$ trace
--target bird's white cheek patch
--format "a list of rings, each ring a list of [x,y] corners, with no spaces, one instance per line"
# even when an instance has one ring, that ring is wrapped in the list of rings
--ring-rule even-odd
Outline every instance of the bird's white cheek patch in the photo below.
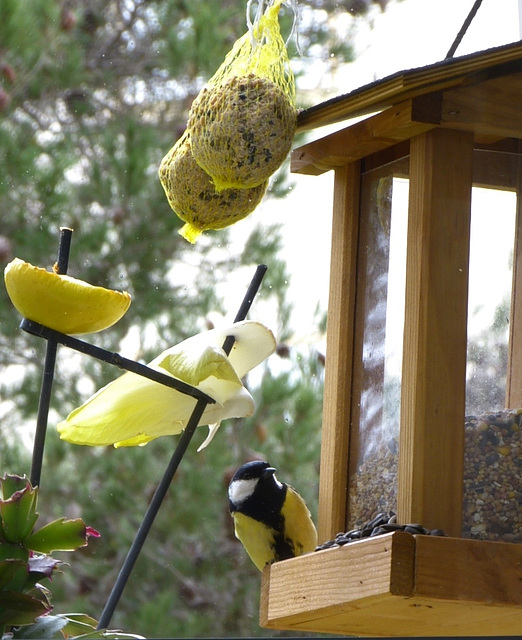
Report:
[[[236,480],[229,486],[229,499],[234,505],[238,506],[251,496],[255,489],[258,479],[239,479],[241,480]]]

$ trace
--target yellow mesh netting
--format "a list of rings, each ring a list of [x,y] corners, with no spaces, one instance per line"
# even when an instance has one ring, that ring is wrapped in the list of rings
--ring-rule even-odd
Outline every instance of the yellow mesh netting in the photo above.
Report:
[[[258,77],[268,79],[275,83],[288,97],[295,106],[295,83],[293,73],[290,66],[286,45],[282,37],[279,24],[279,12],[284,0],[273,0],[266,9],[249,24],[249,29],[242,37],[237,40],[217,70],[207,84],[208,88],[220,85],[233,76],[244,76],[252,73]]]
[[[284,0],[258,0],[256,18],[251,22],[249,13],[252,0],[248,0],[247,11],[248,30],[234,45],[212,78],[194,101],[189,114],[186,132],[161,161],[159,176],[170,205],[179,217],[186,223],[180,231],[182,236],[193,244],[204,230],[224,228],[245,217],[255,209],[262,199],[267,187],[269,177],[280,167],[290,150],[297,123],[297,111],[295,103],[295,83],[286,48],[279,26],[279,12]],[[296,0],[286,0],[284,4],[289,4],[297,17]]]
[[[258,18],[247,32],[235,44],[217,71],[195,100],[189,113],[188,128],[191,134],[191,145],[195,160],[212,178],[217,190],[228,188],[247,188],[256,186],[267,180],[280,166],[290,150],[297,123],[297,112],[295,104],[295,84],[289,61],[285,43],[281,35],[278,15],[283,0],[275,0]]]
[[[159,172],[160,180],[172,208],[181,219],[186,223],[179,232],[189,242],[194,243],[203,231],[209,229],[220,229],[230,225],[245,217],[254,210],[262,199],[268,185],[267,181],[253,188],[247,189],[226,189],[218,193],[215,189],[210,178],[198,165],[193,158],[190,147],[190,136],[187,130],[162,160]]]

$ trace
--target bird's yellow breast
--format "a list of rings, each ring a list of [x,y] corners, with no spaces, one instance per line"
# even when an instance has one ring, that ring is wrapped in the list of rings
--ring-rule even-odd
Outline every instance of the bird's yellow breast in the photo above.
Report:
[[[296,556],[313,551],[317,545],[317,533],[308,509],[303,499],[289,486],[282,509],[282,515],[284,519],[284,527],[281,533],[269,526],[247,515],[237,512],[233,514],[236,536],[243,544],[248,554],[258,569],[262,570],[265,565],[282,559],[278,554],[276,538],[282,536],[291,549],[290,556]]]
[[[307,506],[302,498],[292,487],[288,486],[286,498],[283,507],[282,512],[285,519],[285,537],[290,539],[294,542],[295,556],[314,551],[317,545],[317,534],[316,529]]]
[[[242,543],[251,559],[258,569],[262,570],[266,564],[273,562],[274,558],[275,531],[271,528],[249,516],[237,512],[233,514],[235,526],[235,535]]]

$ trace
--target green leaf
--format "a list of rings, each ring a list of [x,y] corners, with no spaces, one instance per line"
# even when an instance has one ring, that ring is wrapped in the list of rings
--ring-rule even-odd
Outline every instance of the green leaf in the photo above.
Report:
[[[28,577],[27,570],[27,563],[22,560],[16,559],[9,559],[0,561],[0,590],[13,591],[17,591],[22,592],[26,586]]]
[[[4,543],[0,543],[0,590],[27,592],[33,587],[36,581],[31,579],[28,566],[29,552],[23,546]]]
[[[38,490],[32,488],[30,483],[27,479],[23,479],[16,476],[5,476],[0,479],[2,486],[2,492],[5,499],[0,500],[0,516],[2,521],[3,537],[6,541],[13,543],[23,543],[25,539],[30,535],[38,518],[38,514],[36,510],[38,497]],[[14,487],[15,491],[11,491]],[[9,494],[8,498],[5,497]]]
[[[26,593],[32,589],[36,583],[36,579],[32,580],[27,571],[27,563],[22,560],[3,560],[0,564],[0,591],[16,591],[22,593]]]
[[[46,525],[34,533],[25,540],[25,545],[28,549],[42,553],[49,553],[53,551],[73,551],[88,544],[89,531],[82,519],[65,520],[65,518],[61,518]]]
[[[33,596],[26,594],[9,591],[0,591],[0,624],[7,624],[12,626],[30,624],[39,616],[43,615],[52,609],[51,607],[41,600]]]
[[[44,555],[33,555],[28,561],[24,559],[16,559],[10,558],[0,561],[0,590],[18,592],[28,593],[44,578],[50,578],[57,566],[64,564],[63,562]],[[37,588],[42,591],[41,585]]]
[[[71,636],[81,636],[96,630],[97,625],[97,621],[93,618],[85,614],[77,613],[70,613],[59,616],[66,621],[66,625],[63,628],[63,632],[66,637]]]
[[[0,542],[0,561],[7,560],[18,559],[23,561],[27,564],[29,557],[29,550],[19,544],[15,544]]]
[[[23,477],[16,475],[10,474],[6,474],[0,478],[0,487],[2,494],[1,499],[8,499],[16,492],[21,491],[25,489],[29,483],[27,477],[24,475]]]

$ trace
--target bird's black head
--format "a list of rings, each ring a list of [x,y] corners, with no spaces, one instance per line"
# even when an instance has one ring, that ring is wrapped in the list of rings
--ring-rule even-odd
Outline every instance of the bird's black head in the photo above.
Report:
[[[243,465],[237,470],[230,483],[228,491],[230,512],[233,513],[237,511],[268,524],[278,530],[282,525],[281,509],[285,499],[287,487],[276,479],[274,474],[277,469],[262,461],[253,461]]]
[[[255,461],[247,462],[238,469],[232,479],[231,483],[237,480],[251,480],[266,479],[272,477],[276,470],[276,469],[270,466],[268,462],[255,460]]]

